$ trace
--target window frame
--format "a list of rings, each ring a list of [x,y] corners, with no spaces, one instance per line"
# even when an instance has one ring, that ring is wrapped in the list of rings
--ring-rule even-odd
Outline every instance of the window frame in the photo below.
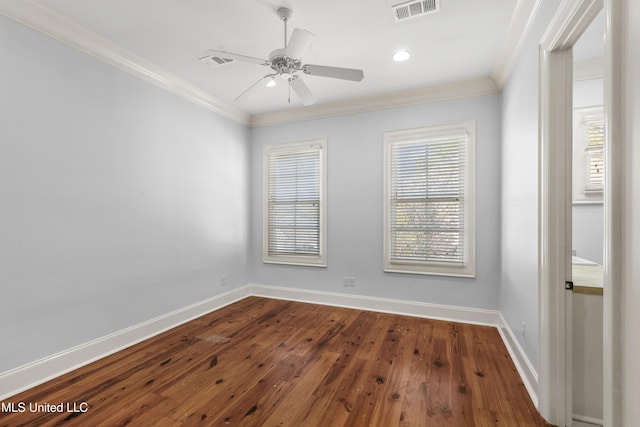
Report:
[[[327,205],[326,201],[327,175],[327,138],[312,139],[298,142],[265,144],[263,148],[263,263],[318,267],[326,267],[326,238],[327,234],[326,219]],[[269,171],[268,167],[269,153],[288,153],[303,152],[316,145],[319,146],[319,205],[319,255],[273,255],[269,254]]]
[[[476,120],[469,120],[448,124],[435,125],[417,128],[388,131],[384,131],[384,261],[384,272],[476,278]],[[465,197],[464,209],[463,262],[461,266],[453,266],[446,263],[423,261],[408,261],[400,262],[391,260],[391,244],[392,240],[391,219],[391,153],[392,145],[398,143],[411,143],[465,133],[465,158],[464,165],[465,169],[464,184]]]

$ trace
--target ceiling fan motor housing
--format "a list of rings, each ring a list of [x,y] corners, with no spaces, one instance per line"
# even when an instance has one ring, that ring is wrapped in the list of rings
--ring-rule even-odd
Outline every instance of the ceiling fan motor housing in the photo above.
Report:
[[[269,60],[270,66],[276,73],[282,77],[287,79],[293,76],[294,72],[301,70],[301,64],[300,60],[293,59],[286,56],[284,49],[277,49],[270,53]]]

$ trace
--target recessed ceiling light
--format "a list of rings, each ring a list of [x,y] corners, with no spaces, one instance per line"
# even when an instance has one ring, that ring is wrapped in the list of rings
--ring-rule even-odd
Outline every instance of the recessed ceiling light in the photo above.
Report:
[[[400,51],[395,52],[393,56],[393,60],[397,62],[400,62],[408,60],[412,54],[408,51],[404,50],[400,50]]]

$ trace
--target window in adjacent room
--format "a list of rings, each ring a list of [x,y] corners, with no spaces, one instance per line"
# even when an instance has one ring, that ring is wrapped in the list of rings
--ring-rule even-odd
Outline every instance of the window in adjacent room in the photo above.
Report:
[[[605,160],[604,147],[604,138],[605,140],[603,110],[601,106],[593,107],[577,108],[575,118],[577,123],[574,127],[574,160],[573,164],[574,172],[573,184],[574,202],[592,202],[601,203],[603,199],[604,181],[604,164]]]
[[[319,266],[326,266],[326,229],[325,225],[326,207],[326,138],[298,143],[266,145],[264,149],[264,211],[263,262],[274,263]]]
[[[416,129],[384,132],[385,158],[385,215],[384,270],[394,272],[475,277],[475,121],[470,121],[447,125],[432,126]]]
[[[604,188],[604,122],[602,117],[586,122],[587,132],[587,144],[585,149],[586,165],[586,175],[585,192],[602,192]]]

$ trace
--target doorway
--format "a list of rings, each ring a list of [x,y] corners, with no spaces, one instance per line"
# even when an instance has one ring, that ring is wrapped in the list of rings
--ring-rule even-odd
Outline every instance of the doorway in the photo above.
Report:
[[[572,256],[571,274],[574,290],[566,295],[571,301],[571,317],[566,320],[571,323],[571,367],[572,410],[571,414],[573,427],[603,426],[603,351],[604,235],[605,148],[604,115],[604,69],[605,33],[604,10],[600,12],[573,46],[573,84],[572,101],[573,105],[572,142],[572,208],[571,221],[572,238],[571,242]]]
[[[573,48],[603,7],[602,0],[576,0],[562,2],[541,42],[540,51],[540,93],[539,212],[539,305],[540,309],[539,320],[540,351],[539,366],[539,409],[549,422],[562,426],[571,426],[573,421],[572,333],[572,259],[572,213],[572,178],[573,154],[572,150],[573,94]]]

